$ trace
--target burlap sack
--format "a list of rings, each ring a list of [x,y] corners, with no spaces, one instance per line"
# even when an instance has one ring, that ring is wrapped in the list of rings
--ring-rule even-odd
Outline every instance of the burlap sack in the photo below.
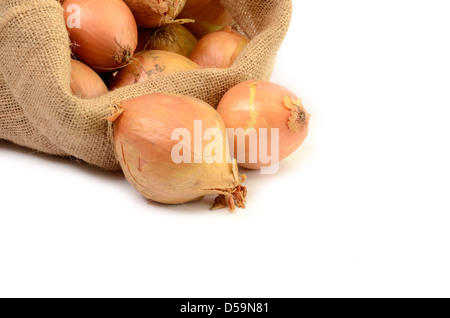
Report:
[[[232,67],[227,69],[207,69],[191,71],[163,77],[119,89],[95,100],[82,100],[72,96],[70,89],[70,62],[71,54],[62,8],[58,0],[0,0],[0,138],[45,153],[61,156],[72,156],[107,170],[116,170],[120,169],[109,134],[108,125],[104,118],[109,116],[114,105],[121,101],[154,92],[168,92],[194,96],[216,106],[225,92],[233,86],[243,81],[254,79],[269,80],[276,55],[288,29],[292,8],[291,0],[223,0],[224,5],[228,8],[242,31],[252,40]]]

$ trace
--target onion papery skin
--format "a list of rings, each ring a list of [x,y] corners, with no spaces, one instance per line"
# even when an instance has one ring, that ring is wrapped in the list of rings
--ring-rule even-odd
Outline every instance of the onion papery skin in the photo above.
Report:
[[[67,10],[69,6],[76,5],[81,8],[80,17],[80,27],[67,27],[72,44],[72,49],[75,56],[93,69],[98,72],[107,72],[121,67],[129,62],[136,48],[138,35],[136,22],[128,6],[121,0],[65,0],[63,5],[66,22],[70,19],[72,13]]]
[[[209,33],[221,30],[228,26],[232,26],[233,19],[229,12],[222,4],[220,0],[187,0],[183,11],[180,13],[179,18],[195,19],[195,23],[186,24],[186,26],[198,39]]]
[[[254,128],[258,136],[258,146],[260,137],[259,133],[261,128],[268,128],[267,149],[267,153],[270,154],[272,145],[271,134],[271,128],[279,128],[279,160],[281,161],[290,155],[301,146],[308,134],[309,130],[309,122],[310,116],[305,109],[296,95],[289,90],[279,85],[265,81],[247,81],[234,87],[227,92],[219,104],[217,110],[223,119],[227,128],[242,129]],[[238,162],[241,167],[249,169],[258,169],[272,165],[269,163],[263,163],[259,155],[259,149],[250,148],[250,144],[248,139],[246,139],[245,148],[245,163]],[[257,151],[258,155],[256,163],[251,163],[249,155],[251,151]],[[235,158],[238,158],[238,140],[234,137],[234,150]],[[233,139],[229,141],[233,144]]]
[[[83,99],[89,99],[96,98],[105,94],[108,93],[108,89],[99,75],[86,65],[83,63],[75,60],[71,60],[71,84],[70,84],[72,93],[76,96]]]
[[[161,50],[173,52],[184,56],[189,57],[197,42],[196,37],[184,26],[178,23],[168,24],[157,29],[139,29],[138,45],[136,51],[139,52],[149,50]]]
[[[155,50],[153,51],[146,51],[135,54],[132,62],[127,66],[121,69],[111,82],[109,86],[110,90],[137,83],[142,82],[148,79],[160,76],[172,74],[179,72],[198,69],[201,67],[184,56],[172,52]]]
[[[227,68],[231,66],[245,47],[250,42],[247,38],[240,34],[230,29],[229,27],[224,30],[218,31],[208,34],[199,40],[192,53],[190,59],[202,67],[207,68]]]
[[[180,204],[196,200],[206,195],[213,194],[219,194],[219,198],[226,198],[234,201],[228,205],[233,208],[235,199],[240,207],[244,207],[246,191],[240,184],[242,180],[238,173],[237,162],[227,163],[207,163],[200,156],[201,163],[194,163],[195,157],[199,155],[194,145],[195,127],[194,120],[202,120],[202,133],[211,128],[216,128],[225,136],[225,126],[219,115],[211,106],[196,98],[179,95],[165,94],[151,94],[123,102],[120,107],[119,114],[113,123],[114,142],[117,155],[127,180],[141,193],[147,198],[160,203],[169,204]],[[187,130],[192,136],[191,141],[183,139],[182,141],[191,152],[190,157],[192,163],[175,163],[172,157],[172,152],[175,146],[180,143],[182,139],[172,140],[173,132],[181,128]],[[223,149],[223,162],[229,154],[225,137],[222,141],[213,139],[217,149]],[[208,142],[204,142],[201,150],[205,149]]]
[[[133,13],[136,20],[138,26],[144,28],[153,28],[161,26],[167,24],[172,23],[175,19],[180,13],[184,7],[186,0],[124,0],[130,8]]]

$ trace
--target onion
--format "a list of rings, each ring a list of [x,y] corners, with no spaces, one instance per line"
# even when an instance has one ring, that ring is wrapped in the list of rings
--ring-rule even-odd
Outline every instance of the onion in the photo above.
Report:
[[[223,5],[220,0],[187,0],[183,11],[180,13],[179,18],[186,18],[195,20],[195,23],[191,23],[186,26],[193,34],[200,38],[209,33],[221,30],[226,27],[232,25],[233,21],[232,17],[227,9]]]
[[[73,94],[83,99],[88,99],[95,98],[108,93],[108,89],[99,75],[86,65],[80,62],[75,60],[71,60],[71,82],[70,86]]]
[[[128,63],[134,53],[137,43],[137,27],[131,11],[122,0],[66,0],[63,4],[70,38],[73,43],[73,51],[76,57],[97,71],[101,72],[114,70]]]
[[[148,28],[153,28],[161,26],[170,23],[172,23],[179,14],[183,8],[185,4],[186,0],[124,0],[130,8],[134,15],[137,23],[139,27]]]
[[[137,52],[148,50],[161,50],[168,51],[180,54],[186,57],[189,57],[197,42],[196,38],[187,28],[180,24],[175,23],[173,24],[165,25],[155,30],[153,29],[140,29],[139,34]]]
[[[172,52],[154,50],[156,51],[146,51],[135,54],[132,62],[127,66],[119,71],[109,85],[110,89],[114,89],[136,83],[142,82],[150,78],[154,78],[159,76],[173,74],[178,72],[199,69],[200,67],[195,63],[183,56]]]
[[[212,208],[229,207],[234,210],[236,199],[238,207],[245,207],[246,188],[239,184],[245,180],[245,176],[239,176],[237,164],[230,159],[226,139],[225,125],[218,114],[211,106],[196,98],[179,95],[165,94],[152,94],[123,102],[115,115],[109,119],[113,122],[114,142],[119,161],[127,179],[135,188],[147,198],[160,203],[169,204],[180,204],[195,200],[209,194],[220,194]],[[209,141],[203,141],[204,134],[211,129],[215,132]],[[183,155],[184,161],[178,159]]]
[[[225,30],[213,32],[201,38],[195,47],[191,55],[192,60],[201,66],[206,68],[209,67],[226,68],[231,66],[244,48],[249,42],[247,38],[227,27]]]
[[[272,165],[261,158],[261,150],[266,154],[270,153],[273,145],[278,142],[279,154],[271,153],[272,158],[278,155],[278,160],[282,160],[294,152],[303,142],[307,136],[309,129],[309,120],[310,116],[303,107],[301,100],[289,90],[271,82],[259,81],[247,81],[234,87],[225,94],[217,109],[224,121],[227,128],[241,129],[255,128],[258,141],[251,144],[248,137],[245,143],[245,158],[239,148],[237,136],[234,136],[234,153],[241,167],[252,169],[257,169]],[[261,133],[261,128],[267,128],[267,145],[261,145],[268,149],[260,149]],[[271,140],[273,128],[279,128],[279,140]]]

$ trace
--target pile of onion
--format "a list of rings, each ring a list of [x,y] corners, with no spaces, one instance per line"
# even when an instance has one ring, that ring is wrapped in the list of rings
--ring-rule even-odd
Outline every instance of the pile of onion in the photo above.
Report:
[[[139,52],[147,50],[161,50],[168,51],[180,54],[188,58],[197,43],[196,37],[184,26],[177,23],[173,23],[161,27],[157,29],[139,29],[138,45],[136,51]]]
[[[193,34],[200,38],[209,33],[221,30],[228,26],[232,25],[233,21],[232,17],[228,11],[223,5],[220,0],[187,0],[183,11],[180,13],[179,18],[195,19],[195,23],[188,23],[186,26]]]
[[[137,43],[137,26],[131,11],[127,5],[121,0],[65,0],[63,4],[65,19],[67,23],[67,27],[72,44],[73,51],[76,57],[91,67],[96,71],[101,72],[111,71],[129,63],[134,53]]]
[[[170,94],[151,94],[122,102],[109,119],[113,130],[115,151],[127,180],[146,198],[165,204],[180,204],[199,199],[207,195],[218,195],[214,202],[213,209],[227,207],[234,211],[236,206],[244,208],[248,190],[240,184],[245,181],[246,175],[239,175],[238,165],[250,169],[264,169],[286,158],[301,146],[308,134],[310,117],[297,96],[287,89],[271,82],[253,80],[236,85],[225,94],[216,110],[206,103],[193,97]],[[219,0],[60,0],[63,4],[67,26],[74,54],[80,61],[71,60],[71,90],[74,95],[83,99],[97,98],[107,93],[108,89],[103,80],[107,81],[111,90],[161,76],[203,68],[227,68],[231,66],[249,43],[249,39],[231,28],[233,21],[231,15]],[[227,127],[234,133],[231,140],[227,134]]]
[[[196,200],[210,194],[220,194],[212,208],[221,208],[227,206],[234,210],[236,201],[238,207],[243,208],[247,192],[240,184],[245,180],[245,176],[239,176],[237,164],[229,158],[229,151],[226,141],[225,125],[216,111],[204,102],[192,97],[168,94],[152,94],[123,102],[114,117],[109,118],[113,123],[115,149],[126,178],[136,189],[148,199],[165,204],[180,204]],[[204,141],[207,137],[212,141],[198,143],[199,139]],[[207,136],[210,130],[217,132],[213,135]]]
[[[159,76],[172,74],[184,71],[199,69],[198,65],[182,55],[176,53],[165,51],[145,51],[135,54],[133,61],[127,66],[121,69],[111,82],[109,86],[110,89],[114,89],[133,84],[145,81],[145,80]]]
[[[172,23],[175,19],[180,13],[184,7],[186,0],[124,0],[130,8],[133,13],[137,23],[139,27],[148,28],[153,28],[161,26],[167,24]]]
[[[227,68],[231,66],[248,43],[250,42],[246,37],[234,31],[230,28],[225,28],[224,30],[218,31],[208,34],[199,40],[191,55],[191,59],[199,65],[206,68],[214,67],[219,68]]]
[[[99,75],[86,65],[81,62],[75,60],[71,60],[71,83],[70,85],[72,93],[76,96],[83,99],[90,99],[98,97],[108,93],[108,89]]]
[[[277,142],[279,151],[276,155],[280,162],[295,151],[304,141],[308,134],[310,116],[303,106],[301,101],[294,93],[279,85],[264,81],[247,81],[234,87],[225,94],[217,109],[227,128],[244,129],[252,128],[256,130],[258,141],[251,146],[248,137],[245,142],[245,152],[239,149],[238,138],[234,137],[234,154],[240,166],[250,169],[258,169],[272,165],[262,160],[260,154],[261,138],[260,129],[267,129],[267,141],[263,143],[264,151],[270,152],[273,142]],[[271,131],[274,127],[278,129],[279,140],[271,140]],[[256,158],[251,158],[249,154],[257,154]]]

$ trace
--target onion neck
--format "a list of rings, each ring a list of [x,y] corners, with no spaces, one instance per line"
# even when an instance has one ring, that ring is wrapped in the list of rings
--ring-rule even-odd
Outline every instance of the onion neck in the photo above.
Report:
[[[234,158],[232,167],[233,173],[234,184],[238,184],[234,188],[224,189],[210,189],[216,192],[219,196],[215,200],[211,210],[215,210],[229,207],[228,208],[232,211],[234,211],[236,207],[245,209],[245,205],[247,194],[247,188],[241,185],[247,178],[246,174],[239,175],[237,162]]]
[[[241,185],[237,185],[234,189],[222,190],[217,189],[218,192],[225,193],[219,195],[215,200],[211,210],[215,210],[224,208],[228,207],[232,211],[234,211],[236,207],[245,209],[245,205],[247,193],[247,188]]]
[[[290,95],[286,95],[284,99],[284,103],[287,108],[291,110],[291,115],[288,120],[288,126],[291,133],[298,133],[308,127],[309,123],[310,115],[303,106],[301,99],[295,101]]]
[[[132,48],[126,48],[120,47],[120,49],[118,53],[116,54],[115,58],[116,62],[122,65],[125,65],[129,63],[132,58],[133,53],[131,49]]]

